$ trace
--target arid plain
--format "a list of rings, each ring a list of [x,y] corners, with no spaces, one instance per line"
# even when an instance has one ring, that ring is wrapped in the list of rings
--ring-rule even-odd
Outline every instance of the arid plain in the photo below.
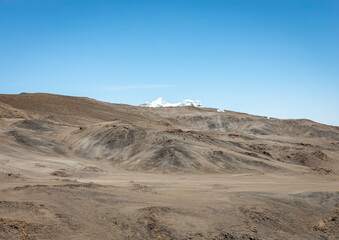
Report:
[[[178,107],[168,108],[149,108],[101,102],[93,99],[39,93],[35,94],[25,94],[0,96],[0,239],[339,239],[339,127],[320,124],[309,120],[283,120],[228,111],[222,113],[210,108]]]

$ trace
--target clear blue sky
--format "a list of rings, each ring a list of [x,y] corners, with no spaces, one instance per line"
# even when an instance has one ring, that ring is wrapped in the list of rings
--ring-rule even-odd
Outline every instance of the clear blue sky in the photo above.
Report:
[[[175,102],[187,99],[200,100],[206,106],[281,118],[307,118],[327,124],[339,125],[339,0],[156,0],[152,1],[136,0],[0,0],[0,93],[45,92],[78,96],[86,96],[109,102],[119,103],[138,104],[161,97],[170,102]]]

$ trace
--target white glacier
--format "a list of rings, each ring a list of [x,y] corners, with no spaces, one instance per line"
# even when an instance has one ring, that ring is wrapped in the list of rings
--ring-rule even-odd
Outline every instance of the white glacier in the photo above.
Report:
[[[188,99],[178,103],[169,103],[163,100],[161,97],[156,100],[151,102],[144,103],[139,106],[146,107],[170,107],[187,106],[198,107],[202,107],[202,105],[200,101],[196,101],[190,100]]]

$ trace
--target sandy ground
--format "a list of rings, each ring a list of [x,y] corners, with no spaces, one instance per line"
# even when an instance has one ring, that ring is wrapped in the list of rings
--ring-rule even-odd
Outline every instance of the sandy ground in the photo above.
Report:
[[[150,174],[133,172],[109,171],[82,178],[66,177],[31,178],[20,175],[2,174],[0,196],[0,239],[338,239],[339,198],[339,178],[335,176],[327,176],[301,175],[297,176],[229,174],[187,175]],[[40,167],[31,166],[30,172]]]

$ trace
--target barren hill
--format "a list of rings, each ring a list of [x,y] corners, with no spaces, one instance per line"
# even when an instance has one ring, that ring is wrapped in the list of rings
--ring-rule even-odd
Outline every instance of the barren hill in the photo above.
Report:
[[[17,95],[0,95],[0,239],[339,239],[339,127],[320,124],[309,120],[283,120],[228,111],[221,113],[215,109],[188,107],[151,108],[101,102],[93,99],[40,93],[33,94],[24,93]]]
[[[2,121],[2,125],[7,125],[3,134],[2,148],[8,151],[15,146],[16,150],[33,152],[37,154],[46,154],[70,156],[74,155],[91,160],[108,162],[118,167],[131,170],[174,172],[227,172],[238,173],[267,172],[316,171],[327,173],[335,173],[338,169],[339,127],[322,125],[308,120],[282,120],[231,112],[220,113],[213,109],[186,107],[164,108],[146,108],[106,103],[87,98],[73,97],[38,93],[36,94],[0,95],[1,110],[0,115],[5,117]]]

